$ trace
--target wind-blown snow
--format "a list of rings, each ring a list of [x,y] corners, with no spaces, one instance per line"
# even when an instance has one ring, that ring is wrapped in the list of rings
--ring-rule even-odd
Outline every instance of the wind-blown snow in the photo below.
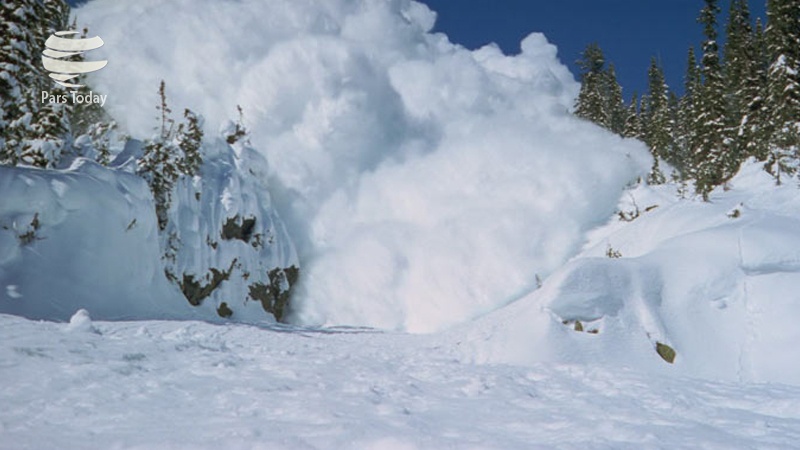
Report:
[[[519,56],[504,56],[495,45],[472,52],[449,42],[445,35],[430,33],[436,17],[426,6],[409,0],[309,1],[136,1],[96,0],[77,10],[79,20],[107,42],[100,55],[110,63],[90,80],[94,89],[108,95],[107,107],[136,137],[149,135],[159,80],[165,79],[170,105],[191,108],[204,115],[212,131],[241,105],[255,145],[270,162],[274,201],[298,248],[302,273],[289,319],[303,324],[348,324],[431,332],[495,309],[534,286],[536,276],[545,277],[581,248],[584,233],[611,215],[622,188],[649,166],[644,146],[616,138],[567,114],[578,87],[543,35],[534,33],[522,42]]]

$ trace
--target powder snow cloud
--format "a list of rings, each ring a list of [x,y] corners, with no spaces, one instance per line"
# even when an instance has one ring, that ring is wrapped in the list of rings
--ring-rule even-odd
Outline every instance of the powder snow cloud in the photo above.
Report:
[[[204,115],[212,132],[242,107],[254,146],[268,157],[275,201],[299,249],[303,273],[291,315],[298,323],[365,325],[421,332],[434,331],[485,313],[517,298],[535,285],[536,276],[545,277],[579,249],[586,231],[612,214],[623,187],[650,166],[643,145],[622,140],[568,114],[579,87],[544,36],[535,32],[522,41],[520,54],[508,57],[493,44],[472,52],[450,42],[445,35],[431,32],[437,16],[422,4],[407,0],[254,1],[143,0],[139,1],[95,0],[75,12],[80,23],[104,38],[108,67],[89,78],[93,89],[108,95],[107,109],[137,138],[152,134],[159,80],[166,80],[168,100],[175,111],[187,106]]]

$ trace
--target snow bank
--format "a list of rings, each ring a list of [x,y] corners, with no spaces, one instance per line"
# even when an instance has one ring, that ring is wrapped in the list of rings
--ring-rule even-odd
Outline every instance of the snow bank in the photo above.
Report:
[[[713,193],[710,204],[695,200],[678,201],[673,186],[635,189],[620,205],[622,212],[640,210],[640,216],[628,224],[617,220],[592,233],[592,241],[583,252],[548,279],[542,288],[508,308],[482,319],[476,327],[455,334],[469,343],[463,350],[466,358],[480,361],[530,363],[539,361],[584,362],[636,367],[707,378],[800,384],[800,330],[797,326],[800,308],[800,196],[796,186],[777,187],[759,164],[748,164],[730,184],[731,191]],[[655,351],[659,343],[675,350],[674,365],[666,364]]]
[[[622,187],[649,167],[643,146],[621,140],[567,114],[579,86],[556,56],[556,49],[539,33],[524,39],[519,56],[506,56],[494,45],[472,52],[449,42],[445,35],[430,33],[436,15],[422,4],[407,0],[221,2],[208,0],[140,1],[95,0],[77,10],[80,25],[86,24],[107,42],[98,57],[109,59],[109,65],[90,79],[94,89],[108,95],[107,108],[135,135],[149,135],[159,80],[165,79],[170,104],[204,113],[212,130],[241,104],[254,146],[265,153],[271,163],[275,202],[298,248],[302,271],[290,318],[298,323],[366,325],[415,331],[434,331],[499,307],[531,287],[537,275],[545,277],[581,247],[584,232],[611,215]]]

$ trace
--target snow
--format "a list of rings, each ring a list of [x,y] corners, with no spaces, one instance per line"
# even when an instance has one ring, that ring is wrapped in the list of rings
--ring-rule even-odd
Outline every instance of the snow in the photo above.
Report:
[[[255,1],[91,1],[76,15],[107,42],[97,55],[110,63],[91,78],[92,89],[107,95],[110,111],[133,137],[107,168],[79,158],[63,171],[0,166],[0,372],[0,448],[501,448],[796,448],[800,431],[800,296],[800,192],[791,182],[777,188],[759,164],[748,162],[726,188],[713,191],[708,202],[684,197],[677,185],[647,186],[634,181],[651,167],[643,144],[617,138],[568,114],[578,87],[544,36],[535,32],[522,41],[520,55],[504,55],[494,44],[471,52],[431,32],[436,16],[422,4],[406,0]],[[170,106],[206,115],[205,162],[198,176],[178,181],[166,231],[159,233],[148,184],[134,174],[136,157],[152,131],[156,86],[164,78]],[[250,283],[272,283],[270,271],[297,265],[301,273],[287,324],[276,324],[249,293]],[[230,276],[193,308],[176,285],[189,279],[205,283],[222,271]],[[237,103],[242,106],[251,142],[225,143]],[[254,220],[252,235],[241,232],[245,218]],[[219,313],[223,303],[234,312],[228,320]],[[225,232],[230,219],[241,229]]]
[[[800,384],[800,351],[795,344],[800,336],[795,320],[800,314],[800,295],[795,288],[800,284],[800,240],[796,234],[800,226],[800,194],[795,186],[777,186],[760,164],[749,161],[725,190],[717,189],[708,203],[693,199],[679,200],[674,185],[651,187],[641,186],[622,198],[620,210],[631,211],[634,199],[641,209],[641,216],[628,223],[613,218],[607,225],[592,232],[584,250],[545,281],[541,289],[533,292],[514,304],[460,328],[466,336],[463,355],[470,361],[521,364],[555,361],[634,367],[657,373],[721,380]],[[673,348],[677,355],[673,364],[666,364],[655,351],[659,343]],[[575,321],[580,321],[584,332],[575,332]],[[618,258],[607,257],[609,249],[618,252]],[[658,206],[645,212],[645,206]]]
[[[267,157],[273,203],[297,248],[301,272],[288,320],[307,325],[359,325],[431,333],[497,309],[531,288],[535,276],[546,277],[581,248],[584,233],[612,214],[622,188],[650,168],[649,155],[640,143],[620,139],[568,114],[579,87],[544,36],[535,32],[522,41],[520,54],[510,57],[491,45],[473,52],[451,43],[444,35],[430,32],[436,17],[426,6],[412,1],[338,0],[322,3],[287,1],[127,1],[95,0],[78,9],[76,16],[107,43],[96,57],[110,60],[106,68],[91,75],[92,90],[108,94],[107,109],[135,136],[147,136],[153,126],[152,111],[159,81],[165,79],[170,106],[191,108],[206,115],[207,130],[215,130],[241,105],[254,148]]]
[[[333,449],[340,448],[399,449],[472,448],[491,449],[544,448],[792,448],[800,438],[800,387],[777,384],[744,384],[649,374],[628,368],[564,364],[536,364],[528,367],[460,362],[451,354],[455,344],[433,336],[386,333],[363,329],[302,330],[275,326],[217,325],[194,322],[92,322],[95,333],[68,332],[70,325],[33,321],[0,314],[0,404],[0,448],[17,450],[33,448],[194,449]]]
[[[76,312],[70,319],[68,324],[66,330],[70,332],[96,332],[96,329],[92,325],[92,321],[89,313],[86,309],[81,309]]]

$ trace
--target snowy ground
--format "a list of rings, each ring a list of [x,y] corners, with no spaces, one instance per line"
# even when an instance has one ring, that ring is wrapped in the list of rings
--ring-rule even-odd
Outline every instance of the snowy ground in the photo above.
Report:
[[[265,256],[243,242],[213,243],[227,217],[212,199],[243,206],[229,212],[283,219],[291,236],[276,239],[275,268],[294,262],[293,242],[302,271],[288,319],[303,325],[359,325],[437,334],[415,335],[358,328],[312,329],[180,321],[94,322],[79,314],[72,324],[33,321],[0,313],[0,449],[151,448],[381,448],[790,448],[800,446],[800,293],[800,191],[790,182],[778,189],[757,164],[750,164],[709,202],[678,198],[676,186],[623,188],[651,167],[641,143],[623,140],[567,114],[578,86],[543,35],[534,33],[522,42],[520,55],[505,56],[493,45],[471,52],[432,31],[435,14],[410,0],[298,2],[294,1],[96,0],[78,10],[78,17],[105,40],[108,66],[91,79],[93,87],[109,96],[108,109],[133,136],[144,140],[151,129],[158,82],[165,79],[171,107],[207,114],[208,137],[241,105],[255,150],[267,159],[207,155],[202,195],[176,195],[182,237],[199,236],[204,248],[184,261],[194,275],[247,258],[255,268]],[[0,225],[0,311],[63,320],[80,306],[105,319],[197,319],[198,315],[162,277],[155,220],[145,184],[134,177],[89,164],[61,173],[6,169],[0,189]],[[231,278],[229,301],[243,301],[245,274]],[[677,352],[671,365],[655,354],[659,343]]]
[[[800,386],[725,383],[661,376],[601,366],[540,364],[529,367],[469,364],[452,357],[454,344],[440,337],[373,332],[368,330],[308,331],[235,325],[222,326],[195,322],[100,322],[71,325],[32,321],[0,314],[0,405],[0,449],[50,448],[229,448],[360,448],[498,448],[790,448],[800,443]]]

